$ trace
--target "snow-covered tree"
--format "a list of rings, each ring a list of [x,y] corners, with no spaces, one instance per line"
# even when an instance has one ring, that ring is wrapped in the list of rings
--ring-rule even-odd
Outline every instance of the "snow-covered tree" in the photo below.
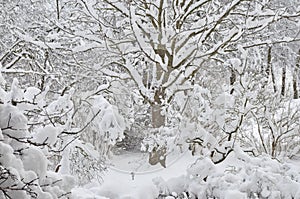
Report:
[[[82,88],[83,83],[91,83],[91,91],[105,82],[111,85],[104,91],[121,91],[120,86],[134,87],[131,94],[125,96],[131,100],[132,105],[126,107],[122,105],[123,113],[134,115],[140,118],[142,114],[131,113],[137,111],[151,115],[151,127],[157,128],[174,125],[174,110],[177,119],[190,121],[183,118],[182,113],[188,116],[189,112],[184,112],[186,102],[178,103],[180,98],[188,99],[195,86],[210,87],[212,92],[216,87],[209,83],[215,78],[223,78],[218,82],[214,82],[218,87],[218,92],[213,92],[210,99],[206,99],[208,103],[212,103],[211,107],[215,118],[205,124],[208,131],[212,131],[219,140],[223,139],[225,113],[229,108],[224,108],[224,104],[218,104],[222,98],[220,90],[227,88],[226,81],[221,75],[230,76],[229,93],[234,92],[233,86],[238,81],[236,73],[243,72],[243,68],[249,68],[246,62],[258,65],[248,70],[256,70],[262,62],[257,62],[257,60],[266,58],[268,53],[261,53],[271,47],[273,52],[280,44],[290,44],[300,39],[292,35],[298,31],[293,26],[297,27],[297,5],[287,5],[283,2],[277,1],[254,2],[245,0],[227,1],[170,1],[166,0],[148,1],[83,1],[74,1],[70,0],[58,3],[59,19],[51,18],[52,28],[44,43],[52,49],[62,49],[73,54],[74,61],[69,61],[67,66],[74,66],[72,72],[77,74],[73,85]],[[261,66],[266,73],[271,75],[275,73],[271,62],[265,61],[265,66]],[[123,100],[122,95],[114,95],[112,101],[121,108]],[[81,70],[91,78],[79,78]],[[246,60],[242,57],[247,50],[251,50]],[[128,121],[132,123],[141,121],[137,118]],[[231,137],[232,133],[226,131],[225,136]],[[205,76],[212,73],[221,73],[218,75]],[[278,82],[276,78],[271,78],[274,83]],[[144,106],[135,102],[144,102]],[[114,84],[115,80],[123,83]],[[97,75],[99,80],[92,79]],[[275,33],[280,28],[280,34]],[[223,112],[219,108],[223,106]]]

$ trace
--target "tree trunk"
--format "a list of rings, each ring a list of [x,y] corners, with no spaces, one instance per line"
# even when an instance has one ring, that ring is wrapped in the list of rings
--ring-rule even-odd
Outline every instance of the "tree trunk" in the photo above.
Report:
[[[167,88],[164,88],[160,85],[162,85],[168,81],[170,74],[172,70],[164,71],[162,67],[158,64],[156,64],[156,78],[157,82],[160,82],[161,80],[161,83],[158,88],[155,88],[154,103],[153,101],[151,105],[152,115],[152,127],[155,128],[159,128],[165,125],[166,116],[163,113],[163,104],[162,104],[165,99],[165,89]],[[157,55],[161,56],[165,56],[164,55],[165,50],[163,50],[160,48],[159,47],[159,51],[155,50],[160,54]],[[167,67],[170,68],[171,68],[171,66]]]
[[[56,0],[56,7],[57,17],[58,21],[60,18],[60,14],[59,11],[60,13],[59,8],[59,0]]]
[[[275,76],[274,73],[272,65],[270,69],[271,69],[271,75],[273,87],[274,93],[278,92],[277,91],[275,80]]]
[[[152,108],[152,125],[154,128],[158,128],[164,126],[165,124],[165,115],[162,114],[161,111],[162,113],[162,108],[160,104],[153,104],[151,108]]]
[[[299,98],[298,87],[298,79],[300,64],[300,49],[299,49],[296,62],[296,65],[294,69],[293,76],[293,97],[294,99],[298,99]]]
[[[234,84],[236,81],[236,74],[234,70],[235,69],[231,69],[230,84],[231,87],[230,94],[233,94],[234,90]]]
[[[272,49],[270,46],[268,49],[267,60],[267,64],[266,73],[267,77],[269,77],[271,70],[271,64],[272,56],[271,55]]]
[[[152,127],[157,128],[161,127],[165,125],[165,120],[166,118],[164,114],[162,113],[163,109],[162,101],[164,96],[164,92],[159,90],[158,89],[155,93],[154,100],[154,104],[153,102],[151,106],[152,112]]]
[[[271,79],[273,86],[274,93],[276,93],[277,89],[276,90],[275,78],[273,69],[272,64],[272,47],[270,47],[268,48],[267,61],[267,66],[266,70],[267,80],[270,76],[271,74]]]
[[[286,66],[283,66],[282,71],[282,80],[281,95],[284,96],[285,94],[286,80]]]
[[[298,84],[297,77],[298,69],[296,68],[294,69],[293,80],[293,97],[294,99],[298,99],[299,98],[298,91]]]

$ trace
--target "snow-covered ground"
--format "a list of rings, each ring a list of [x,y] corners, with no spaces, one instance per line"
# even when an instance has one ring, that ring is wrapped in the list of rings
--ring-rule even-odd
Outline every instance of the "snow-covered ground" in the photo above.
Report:
[[[158,196],[158,190],[155,184],[157,181],[161,181],[161,178],[165,180],[181,176],[186,174],[186,170],[197,158],[193,156],[188,152],[185,152],[179,155],[174,155],[170,154],[166,163],[168,168],[164,168],[160,165],[151,166],[148,162],[148,155],[141,153],[127,153],[117,156],[112,159],[110,167],[103,178],[103,183],[93,182],[86,186],[87,189],[81,188],[77,188],[73,190],[73,197],[77,199],[98,198],[104,198],[102,196],[112,199],[152,199]]]
[[[116,156],[112,159],[110,167],[103,178],[102,183],[95,181],[83,187],[73,189],[72,193],[73,199],[103,199],[107,198],[112,199],[156,199],[163,186],[168,191],[179,193],[184,190],[188,190],[202,199],[211,198],[210,196],[215,196],[222,199],[234,199],[261,198],[261,197],[273,199],[282,198],[300,198],[300,167],[299,160],[280,162],[267,156],[255,157],[251,157],[241,151],[237,151],[232,153],[221,163],[216,165],[211,162],[209,158],[202,157],[202,158],[192,156],[189,152],[185,152],[179,155],[169,154],[167,161],[167,168],[164,168],[159,165],[152,166],[148,163],[146,154],[138,153],[127,153]],[[209,175],[206,181],[202,180]]]

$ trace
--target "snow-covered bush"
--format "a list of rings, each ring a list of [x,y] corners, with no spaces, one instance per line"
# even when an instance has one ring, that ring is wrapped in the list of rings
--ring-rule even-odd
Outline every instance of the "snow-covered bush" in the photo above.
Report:
[[[106,168],[105,158],[104,158],[100,155],[99,151],[96,151],[94,146],[89,143],[85,143],[81,140],[77,140],[72,143],[69,151],[70,155],[70,173],[75,176],[80,186],[88,183],[97,178],[98,182],[102,182],[102,178],[103,172]]]
[[[224,161],[219,164],[215,164],[208,158],[200,158],[188,168],[187,175],[164,182],[156,183],[159,190],[164,190],[161,194],[167,195],[171,198],[179,198],[184,199],[183,195],[190,196],[188,198],[208,198],[227,199],[236,198],[240,199],[253,198],[253,199],[262,198],[274,199],[281,198],[300,198],[300,175],[299,168],[295,167],[293,162],[287,162],[283,163],[268,156],[251,157],[245,153],[238,147],[236,148]]]
[[[96,95],[86,100],[86,105],[82,108],[82,112],[80,118],[81,122],[89,125],[83,130],[82,139],[92,144],[99,153],[103,158],[107,158],[111,156],[112,151],[112,147],[116,144],[117,141],[121,141],[124,137],[125,124],[123,117],[119,113],[117,107],[110,104],[102,95]]]
[[[89,117],[84,127],[80,128],[76,128],[73,118],[75,111],[74,104],[72,100],[73,93],[72,89],[67,93],[61,96],[51,96],[57,98],[52,100],[47,96],[48,89],[42,91],[34,87],[28,87],[23,90],[16,79],[14,79],[11,86],[11,90],[7,92],[0,88],[1,95],[0,100],[0,162],[1,170],[0,177],[1,181],[0,188],[0,198],[66,198],[70,194],[72,187],[76,185],[76,180],[82,184],[86,183],[98,176],[100,178],[105,168],[103,158],[93,145],[80,140],[81,133],[94,119]],[[122,133],[122,119],[116,117],[109,111],[114,111],[107,102],[101,108],[99,114],[104,120],[99,125],[107,132],[112,132],[111,128],[114,122],[119,122],[121,126],[114,128],[119,129],[118,133]],[[112,123],[106,123],[112,121]]]
[[[4,104],[0,104],[0,116],[1,120],[0,125],[0,178],[1,181],[0,188],[0,198],[34,198],[47,199],[67,197],[72,188],[75,184],[74,180],[72,177],[65,175],[58,175],[60,174],[48,170],[48,166],[49,162],[47,158],[48,153],[40,147],[48,144],[45,142],[36,142],[28,130],[27,123],[27,119],[17,107],[5,102]]]

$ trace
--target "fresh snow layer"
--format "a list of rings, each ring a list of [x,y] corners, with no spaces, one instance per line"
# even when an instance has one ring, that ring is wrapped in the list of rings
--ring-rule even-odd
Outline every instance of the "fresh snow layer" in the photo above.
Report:
[[[174,196],[167,196],[170,198],[187,190],[202,199],[216,197],[222,199],[244,199],[249,198],[249,194],[254,198],[264,197],[272,199],[281,198],[300,198],[300,170],[299,161],[289,161],[285,163],[281,163],[267,156],[255,157],[251,157],[241,151],[237,150],[233,152],[220,164],[213,164],[209,158],[205,157],[198,158],[187,152],[177,155],[173,154],[169,154],[167,158],[167,168],[163,168],[160,165],[150,166],[147,160],[147,154],[137,153],[127,153],[120,155],[114,157],[108,170],[100,183],[95,181],[83,187],[73,189],[72,199],[104,198],[117,199],[153,199],[158,197],[160,193],[170,193]]]
[[[148,155],[139,153],[128,153],[114,157],[108,170],[102,180],[101,186],[97,181],[85,186],[86,189],[80,188],[75,188],[72,195],[74,199],[102,198],[99,196],[103,196],[112,199],[152,199],[158,196],[159,192],[156,186],[162,186],[157,183],[163,182],[169,179],[186,175],[186,170],[191,163],[195,162],[197,158],[193,156],[188,152],[186,152],[175,156],[171,154],[167,157],[166,166],[167,164],[167,169],[158,164],[154,166],[149,165],[148,160]]]

